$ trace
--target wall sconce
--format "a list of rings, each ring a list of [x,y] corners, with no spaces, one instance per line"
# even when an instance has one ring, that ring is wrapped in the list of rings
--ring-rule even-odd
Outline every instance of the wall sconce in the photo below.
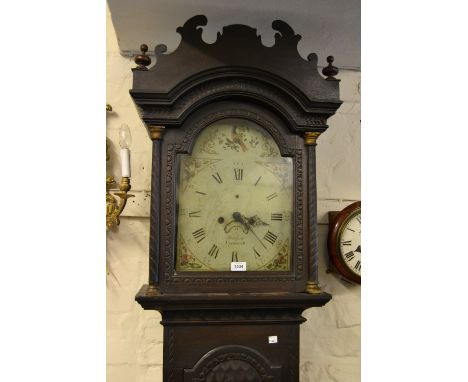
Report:
[[[122,124],[119,135],[119,143],[121,148],[120,152],[121,160],[122,176],[119,187],[120,191],[114,194],[119,197],[119,202],[109,191],[110,186],[116,183],[114,177],[110,176],[106,176],[106,227],[108,231],[120,224],[119,217],[124,209],[127,201],[131,197],[135,196],[127,193],[131,189],[130,180],[131,175],[130,158],[130,147],[132,140],[131,134],[128,125]],[[106,161],[109,160],[108,146],[106,141]],[[109,109],[106,104],[106,110],[111,111],[112,108]]]

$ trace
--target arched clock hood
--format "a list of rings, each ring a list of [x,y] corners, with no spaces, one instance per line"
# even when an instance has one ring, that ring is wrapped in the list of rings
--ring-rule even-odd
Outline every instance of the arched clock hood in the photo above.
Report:
[[[218,31],[217,40],[211,45],[203,41],[201,26],[207,25],[207,18],[202,15],[191,17],[177,32],[183,37],[174,53],[166,54],[166,45],[157,45],[155,49],[156,63],[149,68],[147,67],[151,61],[144,48],[141,55],[137,56],[136,61],[140,65],[133,70],[133,86],[130,93],[141,113],[142,118],[148,127],[154,125],[179,126],[189,114],[204,104],[220,100],[237,98],[246,100],[250,99],[261,103],[280,114],[288,123],[292,130],[322,132],[327,128],[326,119],[332,115],[342,103],[339,99],[339,80],[334,77],[339,71],[329,63],[324,69],[325,78],[320,75],[317,68],[317,54],[310,53],[305,61],[299,54],[296,47],[301,37],[284,21],[276,20],[271,25],[276,32],[274,46],[268,47],[263,45],[256,29],[243,25],[232,25],[224,27],[222,33]]]

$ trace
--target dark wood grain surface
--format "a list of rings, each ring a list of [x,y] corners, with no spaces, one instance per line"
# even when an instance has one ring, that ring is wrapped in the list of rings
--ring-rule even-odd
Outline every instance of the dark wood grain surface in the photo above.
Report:
[[[301,37],[285,22],[277,20],[271,24],[276,34],[273,47],[264,46],[255,29],[244,25],[226,26],[212,45],[202,41],[200,26],[208,24],[205,16],[195,16],[176,30],[182,37],[180,45],[173,53],[167,54],[165,45],[156,45],[156,63],[150,68],[151,60],[146,56],[147,47],[142,43],[142,53],[136,57],[137,66],[133,71],[133,86],[130,93],[148,130],[157,126],[165,128],[162,139],[153,141],[151,213],[150,222],[150,285],[144,285],[136,296],[136,301],[146,310],[157,310],[161,313],[164,330],[163,382],[268,381],[297,382],[299,378],[299,325],[305,321],[301,314],[305,309],[323,307],[332,297],[326,293],[312,294],[304,293],[308,276],[316,278],[318,266],[316,226],[317,222],[315,183],[315,147],[306,148],[303,137],[306,132],[322,133],[328,128],[327,121],[342,103],[339,99],[339,80],[334,77],[339,70],[329,67],[326,80],[317,70],[317,56],[312,52],[305,61],[298,53],[297,44]],[[175,272],[176,203],[176,187],[180,154],[190,153],[197,137],[203,129],[212,123],[225,118],[241,118],[255,122],[273,137],[283,156],[291,157],[293,162],[294,194],[292,263],[289,272]]]

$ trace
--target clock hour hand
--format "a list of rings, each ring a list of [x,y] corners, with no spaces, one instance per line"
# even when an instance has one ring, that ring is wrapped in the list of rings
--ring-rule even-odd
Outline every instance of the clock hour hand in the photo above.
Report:
[[[247,227],[248,226],[246,222],[244,220],[243,216],[238,212],[234,212],[232,216],[233,216],[234,221],[236,221]]]
[[[243,220],[242,219],[242,217],[240,213],[238,212],[234,212],[232,215],[234,219],[234,220],[239,221]]]
[[[245,233],[247,234],[249,229],[249,226],[242,216],[239,212],[234,212],[232,216],[233,216],[234,222],[240,223]]]
[[[233,219],[224,226],[224,232],[229,233],[233,228],[238,227],[240,226],[245,234],[247,234],[249,230],[249,226],[244,222],[239,212],[235,212],[234,214],[233,212]]]
[[[361,245],[359,245],[354,252],[358,252],[361,253]]]

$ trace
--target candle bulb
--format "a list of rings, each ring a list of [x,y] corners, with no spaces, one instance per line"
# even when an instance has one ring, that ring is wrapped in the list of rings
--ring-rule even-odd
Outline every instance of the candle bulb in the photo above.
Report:
[[[131,134],[128,125],[122,124],[120,129],[119,138],[119,143],[121,148],[120,152],[121,160],[122,178],[123,177],[131,178],[130,154],[130,150],[129,148],[131,144],[132,140]]]

